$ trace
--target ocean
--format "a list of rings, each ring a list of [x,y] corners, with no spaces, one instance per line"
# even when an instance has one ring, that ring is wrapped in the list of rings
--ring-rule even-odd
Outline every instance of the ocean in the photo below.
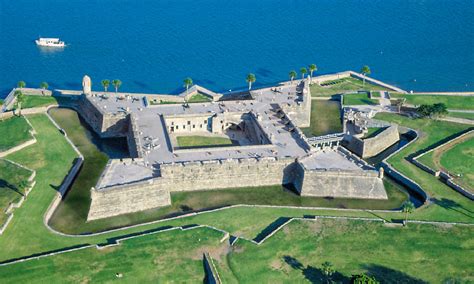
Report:
[[[0,0],[0,97],[4,97],[17,81],[24,80],[28,87],[37,87],[41,81],[48,81],[50,88],[69,89],[80,89],[83,75],[88,74],[92,79],[94,89],[101,89],[101,79],[120,79],[123,83],[121,90],[134,92],[177,93],[183,89],[183,79],[189,76],[198,84],[216,91],[235,90],[246,86],[245,78],[247,73],[254,73],[257,78],[256,87],[288,79],[288,72],[313,63],[319,67],[316,75],[348,70],[359,71],[364,64],[370,66],[373,77],[408,90],[423,91],[474,91],[474,0],[384,0],[290,0],[286,1],[266,0],[17,0]],[[38,48],[33,41],[39,37],[60,37],[68,46],[62,49]]]

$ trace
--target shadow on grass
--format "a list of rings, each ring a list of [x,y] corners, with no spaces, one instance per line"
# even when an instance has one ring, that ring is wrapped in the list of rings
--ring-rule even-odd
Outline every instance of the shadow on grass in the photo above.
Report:
[[[383,266],[375,264],[370,264],[363,267],[367,270],[367,274],[373,276],[382,283],[401,283],[412,284],[429,283],[422,280],[411,276],[403,272],[399,271]]]
[[[306,267],[299,261],[296,258],[286,255],[282,258],[291,268],[296,270],[300,270],[304,277],[311,283],[349,283],[350,279],[341,273],[336,271],[329,277],[324,274],[322,269],[313,266],[307,265]]]
[[[3,179],[0,179],[0,188],[4,188],[9,189],[22,196],[24,196],[24,195],[18,188],[18,187],[13,184],[12,184],[7,181]]]
[[[445,198],[438,199],[436,198],[432,198],[431,201],[435,204],[449,210],[452,210],[471,218],[474,219],[474,216],[472,215],[472,211],[464,207],[455,201]]]
[[[284,217],[280,217],[277,219],[268,226],[263,230],[253,239],[254,241],[259,243],[260,242],[267,236],[270,234],[280,226],[292,218]]]

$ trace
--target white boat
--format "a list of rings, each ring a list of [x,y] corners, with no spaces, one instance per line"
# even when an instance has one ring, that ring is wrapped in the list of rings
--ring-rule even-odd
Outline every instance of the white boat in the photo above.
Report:
[[[65,45],[64,41],[60,41],[60,39],[58,38],[40,38],[36,40],[35,41],[38,46],[53,47],[64,47]]]

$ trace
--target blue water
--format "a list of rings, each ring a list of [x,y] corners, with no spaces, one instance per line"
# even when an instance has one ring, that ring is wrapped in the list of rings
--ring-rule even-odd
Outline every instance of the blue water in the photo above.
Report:
[[[124,0],[0,0],[0,98],[20,80],[25,80],[28,86],[35,87],[42,81],[47,81],[52,88],[79,89],[83,74],[90,74],[95,88],[100,89],[100,79],[120,79],[124,82],[121,90],[141,92],[178,92],[182,87],[183,78],[189,76],[197,83],[214,90],[221,91],[244,87],[246,73],[253,72],[257,77],[257,85],[285,80],[289,71],[313,63],[318,65],[320,74],[352,69],[357,71],[364,64],[370,65],[374,77],[409,90],[428,91],[474,91],[474,0],[447,1],[433,0],[428,1],[322,0]],[[48,37],[60,37],[69,45],[62,50],[40,49],[32,41],[39,36]]]

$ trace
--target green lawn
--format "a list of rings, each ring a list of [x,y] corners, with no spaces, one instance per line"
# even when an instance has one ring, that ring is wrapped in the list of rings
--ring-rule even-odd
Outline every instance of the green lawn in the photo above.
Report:
[[[192,135],[193,136],[178,136],[177,138],[178,146],[181,148],[194,148],[203,147],[224,146],[231,146],[238,142],[234,142],[230,139],[225,137],[216,137]]]
[[[310,127],[301,129],[307,137],[314,136],[319,136],[334,133],[343,132],[342,124],[340,112],[340,105],[339,101],[327,100],[312,100],[311,110]]]
[[[204,252],[210,253],[224,283],[300,283],[304,282],[323,283],[320,267],[323,262],[330,261],[335,269],[334,280],[346,283],[351,275],[364,272],[374,276],[383,283],[439,283],[454,279],[461,283],[469,283],[473,277],[471,268],[474,264],[473,258],[466,252],[474,249],[472,239],[473,227],[447,227],[411,224],[407,227],[388,227],[379,222],[369,222],[319,219],[318,221],[294,221],[259,246],[241,239],[231,248],[226,240],[221,243],[222,233],[206,228],[199,228],[186,231],[173,231],[150,235],[124,241],[118,246],[100,250],[90,248],[74,252],[16,264],[0,268],[0,282],[27,282],[33,279],[38,282],[60,283],[95,282],[110,282],[120,280],[128,283],[145,282],[201,282],[205,276],[201,257]],[[116,279],[116,273],[123,274],[121,279]]]
[[[322,82],[321,85],[327,85],[325,86],[321,86],[317,84],[313,84],[310,86],[311,96],[317,96],[330,97],[330,96],[347,92],[364,90],[365,91],[369,91],[388,90],[386,88],[368,83],[363,84],[363,81],[352,77],[345,78],[336,80]]]
[[[451,117],[467,119],[474,120],[474,112],[456,112],[449,112],[448,116]]]
[[[14,116],[5,120],[0,120],[0,151],[4,151],[14,147],[23,143],[33,138],[30,132],[32,130],[28,123],[23,117]]]
[[[337,283],[348,283],[351,274],[366,273],[374,276],[382,283],[469,283],[474,279],[472,272],[474,260],[469,252],[474,249],[472,236],[474,231],[473,227],[438,227],[427,225],[417,225],[411,224],[407,227],[387,227],[380,223],[371,222],[323,220],[314,221],[294,221],[263,244],[258,247],[248,242],[239,240],[225,259],[216,262],[224,283],[301,283],[305,282],[316,283],[325,283],[320,264],[326,261],[332,262],[335,272],[333,280]],[[444,282],[449,279],[457,279],[457,282]]]
[[[211,98],[200,93],[197,93],[189,98],[188,103],[196,103],[209,102],[213,100]]]
[[[0,226],[4,223],[7,217],[5,211],[10,203],[15,203],[19,201],[24,194],[24,189],[19,185],[23,181],[27,181],[32,173],[28,170],[18,166],[4,159],[0,159]]]
[[[346,105],[376,105],[378,104],[378,100],[374,99],[370,99],[368,93],[355,93],[353,94],[348,94],[344,95],[343,104]]]
[[[440,163],[443,168],[453,175],[461,175],[455,178],[456,181],[462,185],[474,191],[474,135],[471,138],[463,142],[456,145],[447,151],[442,153],[440,159]]]
[[[428,104],[443,103],[450,109],[459,109],[474,110],[474,96],[463,96],[441,95],[427,95],[415,94],[417,95],[410,94],[406,94],[390,93],[391,98],[406,98],[406,102],[413,105],[418,106],[422,104]]]
[[[470,222],[474,222],[474,203],[449,187],[430,174],[422,170],[414,165],[405,158],[409,155],[431,147],[437,143],[450,136],[456,134],[469,128],[471,126],[455,123],[425,119],[411,119],[400,115],[385,113],[380,113],[375,116],[376,119],[380,119],[396,123],[402,126],[409,127],[420,131],[420,138],[416,141],[389,159],[389,162],[397,169],[417,182],[431,197],[432,201],[430,204],[418,209],[413,215],[418,219],[431,220],[435,219],[437,220]]]
[[[46,106],[58,104],[58,101],[56,97],[48,96],[37,96],[33,95],[29,96],[27,95],[23,104],[22,103],[22,108],[26,109],[27,108],[41,107]]]

